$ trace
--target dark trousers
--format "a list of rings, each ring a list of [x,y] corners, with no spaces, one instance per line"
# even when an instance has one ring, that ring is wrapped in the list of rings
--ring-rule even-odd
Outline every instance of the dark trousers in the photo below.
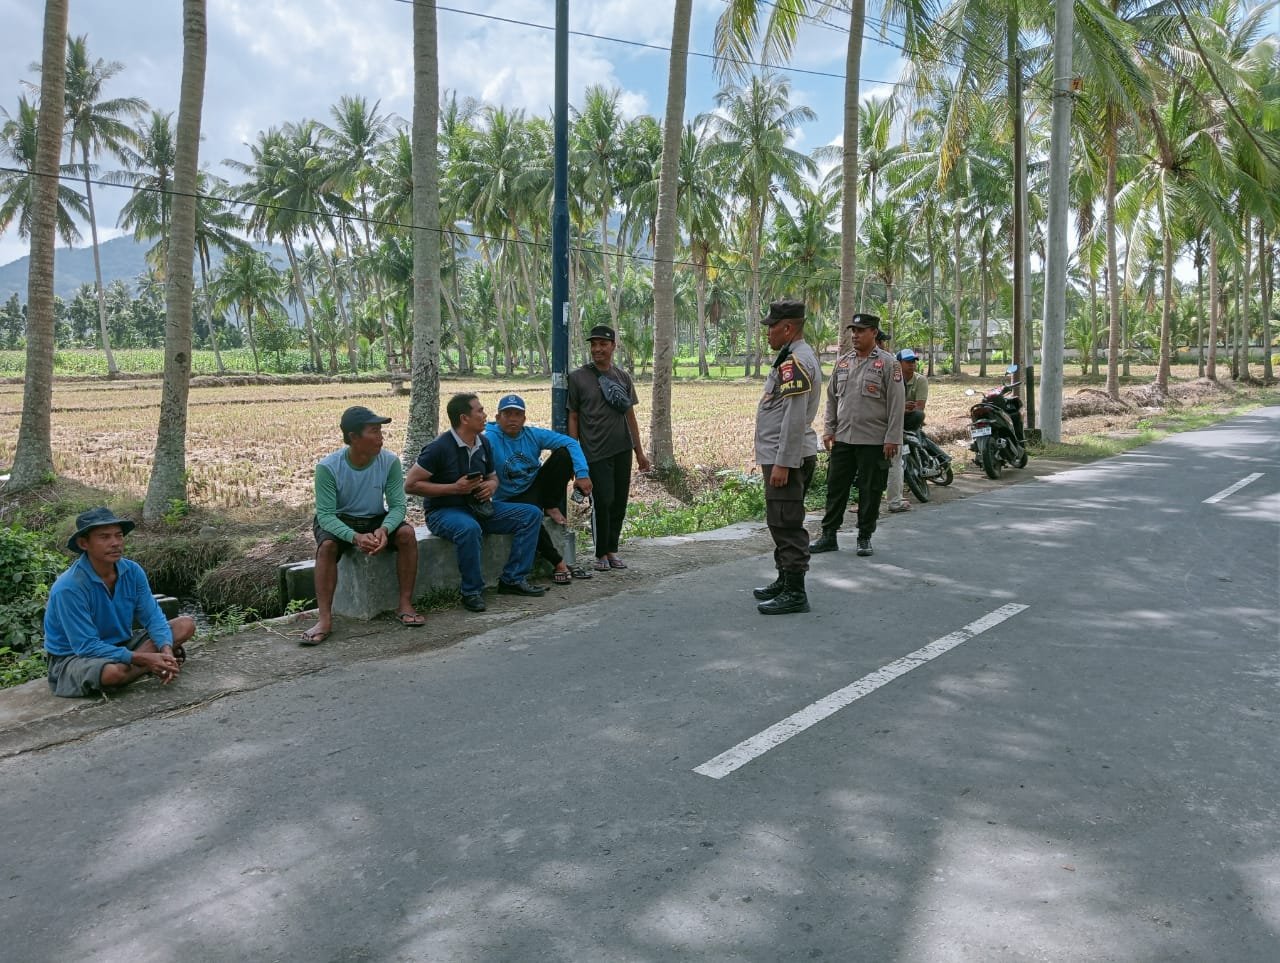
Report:
[[[589,462],[589,472],[592,483],[592,525],[596,559],[617,552],[629,496],[633,458],[633,452],[629,449],[615,455],[596,461]]]
[[[791,468],[788,485],[775,489],[769,482],[773,465],[761,465],[765,487],[766,522],[775,545],[774,555],[777,572],[803,573],[808,571],[810,558],[808,533],[804,526],[805,514],[804,499],[810,486],[816,464],[816,455],[806,457],[798,468]]]
[[[572,461],[568,449],[562,448],[553,451],[548,459],[543,463],[529,487],[523,492],[506,500],[532,504],[544,510],[554,507],[563,508],[566,488],[573,475]],[[563,557],[556,547],[552,536],[543,524],[539,529],[537,554],[556,567],[563,561]]]
[[[881,503],[889,471],[889,461],[884,456],[883,445],[853,445],[835,441],[831,450],[828,470],[826,508],[822,523],[823,533],[833,533],[839,530],[846,510],[851,487],[857,482],[859,492],[857,518],[858,538],[868,538],[875,532]]]

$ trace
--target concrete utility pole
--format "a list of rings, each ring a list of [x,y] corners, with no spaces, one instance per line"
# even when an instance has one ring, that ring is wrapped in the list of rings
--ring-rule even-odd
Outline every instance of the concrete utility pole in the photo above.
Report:
[[[1061,441],[1061,429],[1065,324],[1066,273],[1068,254],[1068,194],[1070,167],[1070,128],[1072,109],[1072,69],[1073,3],[1058,3],[1056,7],[1054,56],[1053,102],[1050,153],[1050,182],[1047,229],[1047,254],[1045,270],[1044,322],[1040,406],[1041,428],[1045,442],[1054,443]]]

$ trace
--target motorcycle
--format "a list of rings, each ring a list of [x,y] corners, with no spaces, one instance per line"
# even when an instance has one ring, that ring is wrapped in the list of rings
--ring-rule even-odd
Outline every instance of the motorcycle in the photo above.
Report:
[[[928,489],[929,482],[943,486],[950,485],[954,479],[954,474],[950,464],[937,457],[925,444],[922,429],[904,430],[901,454],[904,480],[911,492],[921,503],[928,502],[930,496]]]
[[[987,390],[983,395],[981,401],[971,406],[970,450],[975,453],[975,461],[990,479],[998,479],[1005,464],[1020,469],[1025,467],[1028,461],[1023,428],[1021,399],[1011,394],[1022,382],[1009,380],[1006,384]],[[1019,370],[1015,363],[1005,369],[1010,378]],[[965,394],[972,397],[978,393],[972,389],[967,389]]]

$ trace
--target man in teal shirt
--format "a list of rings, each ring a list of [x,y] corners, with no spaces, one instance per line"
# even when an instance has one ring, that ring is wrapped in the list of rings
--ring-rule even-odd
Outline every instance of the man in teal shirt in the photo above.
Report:
[[[396,550],[399,597],[396,616],[402,624],[415,627],[425,624],[425,618],[414,610],[413,597],[418,562],[416,532],[405,520],[406,508],[403,486],[403,469],[397,455],[383,448],[382,426],[392,419],[378,416],[365,406],[352,406],[343,413],[340,425],[346,445],[322,459],[316,466],[314,532],[316,543],[315,587],[318,612],[317,624],[302,634],[302,645],[314,645],[324,641],[332,631],[332,605],[337,583],[337,564],[342,553],[354,548],[370,556],[386,550]]]

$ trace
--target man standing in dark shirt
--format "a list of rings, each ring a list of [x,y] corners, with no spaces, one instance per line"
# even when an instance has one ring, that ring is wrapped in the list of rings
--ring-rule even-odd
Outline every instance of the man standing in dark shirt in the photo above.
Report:
[[[617,553],[630,490],[633,451],[639,471],[648,472],[650,464],[643,447],[634,408],[638,401],[632,380],[626,372],[613,365],[616,337],[614,330],[606,325],[596,325],[589,334],[591,361],[570,374],[568,380],[568,434],[579,441],[584,451],[593,485],[593,507],[592,522],[597,572],[627,568]]]

